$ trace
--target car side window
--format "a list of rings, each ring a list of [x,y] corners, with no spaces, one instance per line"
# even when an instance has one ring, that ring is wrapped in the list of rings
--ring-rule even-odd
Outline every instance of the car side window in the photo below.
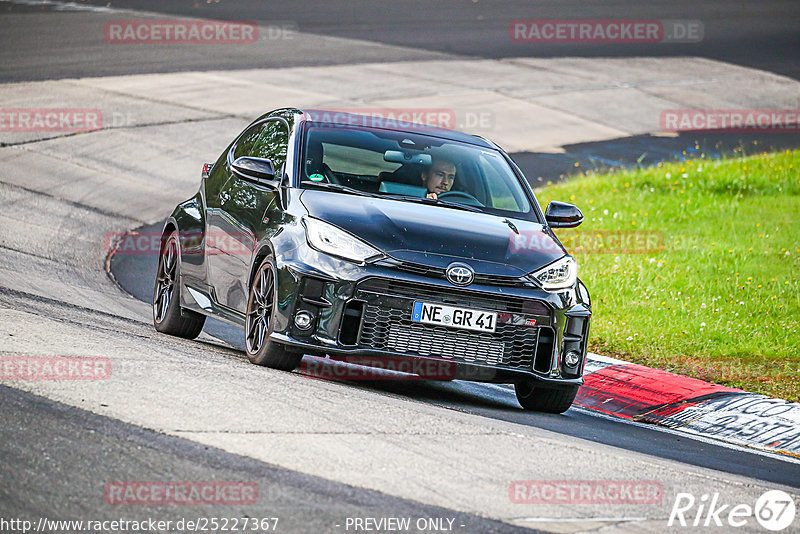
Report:
[[[278,120],[271,120],[255,125],[245,132],[234,147],[234,159],[244,156],[264,158],[271,160],[275,169],[279,169],[285,164],[288,145],[289,132],[285,122]]]
[[[511,176],[505,175],[501,175],[493,165],[491,161],[482,156],[479,160],[479,164],[488,186],[491,197],[492,206],[499,209],[516,212],[528,212],[530,208],[529,204],[519,193],[518,188],[513,188],[508,182]]]

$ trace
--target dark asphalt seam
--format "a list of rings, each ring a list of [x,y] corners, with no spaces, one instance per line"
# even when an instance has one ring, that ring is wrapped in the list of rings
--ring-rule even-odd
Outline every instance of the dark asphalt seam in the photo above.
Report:
[[[0,148],[21,146],[28,145],[54,140],[73,137],[80,135],[89,135],[97,133],[118,130],[124,130],[168,125],[203,122],[214,121],[230,118],[242,118],[244,117],[228,114],[215,117],[208,117],[167,121],[145,123],[125,126],[113,126],[85,132],[74,132],[50,137],[7,143],[0,142]],[[52,157],[58,157],[51,154],[47,154]]]
[[[40,195],[66,204],[70,206],[94,213],[116,220],[129,221],[142,225],[147,224],[143,221],[129,216],[108,211],[104,209],[74,201],[47,193],[39,190],[28,188],[24,186],[3,181],[0,181],[1,184],[10,188],[15,188],[34,195]]]
[[[32,252],[19,249],[5,245],[0,245],[0,250],[4,250],[16,253],[46,261],[53,263],[57,263],[61,265],[65,265],[63,261],[60,261],[60,258],[54,258],[45,256]],[[73,267],[77,270],[82,269],[81,266],[73,265],[68,266]]]
[[[6,287],[0,285],[0,296],[9,296],[18,300],[30,300],[62,309],[75,310],[93,315],[97,315],[135,325],[142,326],[150,324],[138,320],[124,317],[107,312],[64,302]],[[96,326],[73,320],[49,316],[44,313],[39,313],[28,306],[11,308],[35,315],[43,316],[51,319],[78,325],[97,328]],[[12,303],[6,299],[0,299],[0,301],[10,306]]]
[[[220,118],[235,117],[238,115],[220,112],[177,102],[138,95],[115,89],[103,88],[97,88],[106,93],[117,95],[134,100],[138,100],[149,103],[156,103],[178,108],[181,108],[193,111],[198,111],[211,114],[215,114]],[[74,81],[68,80],[59,80],[66,83],[80,88],[85,89],[85,85]],[[195,71],[179,71],[175,73],[155,73],[156,75],[183,74],[189,72],[197,72]],[[135,76],[146,76],[146,74],[140,74]]]
[[[215,355],[243,362],[242,352],[236,349],[203,339],[187,340],[157,333],[152,327],[152,323],[124,317],[106,312],[56,300],[22,291],[0,286],[0,303],[6,304],[9,308],[52,320],[62,323],[77,326],[99,332],[111,333],[117,335],[124,334],[181,352],[183,356],[195,359],[203,359],[192,351],[185,352],[196,343],[213,351]],[[12,299],[33,301],[40,304],[49,305],[59,309],[82,312],[92,316],[98,316],[136,326],[151,333],[137,333],[131,330],[122,330],[118,328],[104,327],[88,321],[83,321],[62,316],[56,318],[42,310],[34,309],[29,305],[15,307],[10,299],[3,299],[3,295],[9,295]]]

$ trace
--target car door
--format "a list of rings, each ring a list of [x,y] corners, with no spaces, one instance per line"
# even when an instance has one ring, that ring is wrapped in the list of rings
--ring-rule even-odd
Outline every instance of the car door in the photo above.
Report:
[[[207,207],[205,249],[210,285],[218,303],[233,310],[244,313],[248,294],[247,281],[251,260],[258,240],[257,233],[263,225],[264,216],[268,208],[276,202],[276,192],[264,186],[241,178],[231,171],[231,164],[237,157],[248,156],[266,158],[272,161],[278,178],[282,176],[285,162],[289,135],[289,130],[285,120],[277,119],[267,119],[248,128],[230,150],[225,166],[224,174],[216,178],[223,182],[215,196],[206,199]]]

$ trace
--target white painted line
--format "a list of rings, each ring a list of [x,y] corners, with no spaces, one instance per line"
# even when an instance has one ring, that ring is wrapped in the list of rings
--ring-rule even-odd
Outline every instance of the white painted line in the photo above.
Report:
[[[527,518],[510,519],[509,521],[518,522],[532,522],[547,523],[551,522],[556,523],[567,523],[600,522],[628,522],[654,520],[659,518],[631,517],[622,517],[618,518],[610,517],[588,518],[541,518],[531,517]]]
[[[597,354],[593,353],[587,353],[587,360],[592,360],[597,361],[603,363],[615,365],[622,364],[632,364],[629,362],[610,357]]]
[[[95,6],[66,1],[66,2],[51,0],[0,0],[0,2],[35,7],[50,6],[59,11],[77,11],[111,13],[119,12],[122,10],[101,6]]]

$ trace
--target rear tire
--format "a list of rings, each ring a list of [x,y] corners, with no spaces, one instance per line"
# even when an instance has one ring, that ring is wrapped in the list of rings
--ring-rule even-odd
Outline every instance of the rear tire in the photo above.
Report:
[[[162,333],[188,339],[195,339],[202,330],[205,320],[205,316],[190,310],[182,310],[180,306],[180,249],[178,237],[178,232],[174,230],[168,235],[160,252],[153,297],[153,320],[155,329]]]
[[[271,341],[269,337],[273,330],[273,317],[275,312],[276,294],[276,271],[272,264],[271,258],[267,257],[262,263],[257,271],[250,288],[245,323],[245,344],[248,357],[251,363],[279,370],[292,371],[300,365],[303,355],[299,353],[294,353],[287,350],[284,345]]]
[[[562,413],[568,410],[572,404],[580,386],[547,387],[536,385],[536,382],[522,382],[515,384],[515,390],[518,401],[525,410],[552,413]]]

